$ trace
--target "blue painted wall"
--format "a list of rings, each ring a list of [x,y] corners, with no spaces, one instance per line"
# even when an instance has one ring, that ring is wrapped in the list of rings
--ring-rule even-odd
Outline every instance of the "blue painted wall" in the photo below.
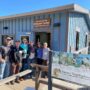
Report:
[[[67,40],[66,42],[67,38],[67,15],[69,14],[65,13],[63,13],[61,14],[60,23],[61,23],[60,30],[60,51],[66,51],[67,47]]]
[[[74,50],[75,50],[76,44],[76,30],[79,29],[80,30],[79,43],[79,49],[81,49],[85,47],[85,37],[87,32],[88,34],[89,30],[88,26],[86,22],[86,21],[85,17],[86,18],[84,14],[76,13],[69,13],[69,21],[68,34],[68,53],[70,51],[70,47]]]
[[[66,21],[67,13],[59,13],[55,14],[53,18],[54,18],[53,21],[53,23],[60,23],[60,27],[53,27],[53,29],[52,36],[53,34],[52,41],[53,39],[52,43],[53,47],[52,45],[53,50],[58,51],[66,51],[66,25],[67,25]]]
[[[51,23],[49,28],[45,30],[48,30],[49,30],[51,34],[51,49],[55,50],[56,51],[70,51],[70,47],[74,48],[75,49],[76,45],[75,47],[76,43],[75,44],[76,40],[76,27],[80,28],[80,32],[79,49],[80,49],[84,47],[85,47],[85,39],[86,31],[88,34],[88,30],[89,30],[86,22],[85,15],[83,14],[77,13],[73,12],[75,13],[61,12],[54,12],[56,13],[46,14],[42,14],[30,16],[19,17],[14,19],[13,18],[11,19],[5,19],[1,21],[0,22],[0,27],[1,33],[0,38],[2,34],[5,35],[9,34],[10,35],[14,35],[16,40],[20,40],[22,34],[23,35],[28,35],[27,32],[31,32],[30,37],[30,41],[34,41],[35,39],[35,32],[32,30],[34,30],[33,25],[33,21],[37,19],[39,20],[40,19],[50,18],[51,19]],[[58,27],[53,27],[54,23],[60,23],[60,26]],[[8,30],[4,30],[3,27],[4,27],[7,26],[8,28]],[[41,31],[43,31],[44,29],[43,27]],[[66,20],[70,19],[69,20],[69,21]],[[68,33],[67,31],[68,29]]]
[[[17,40],[21,40],[21,36],[29,36],[29,41],[34,41],[34,33],[32,31],[31,34],[28,34],[28,32],[17,32],[15,40],[16,39]]]

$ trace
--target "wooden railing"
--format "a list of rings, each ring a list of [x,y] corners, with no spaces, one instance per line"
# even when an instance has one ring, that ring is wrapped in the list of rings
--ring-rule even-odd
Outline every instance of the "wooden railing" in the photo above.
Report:
[[[11,76],[4,79],[0,80],[0,85],[2,85],[9,82],[14,80],[18,78],[19,77],[21,77],[25,75],[30,73],[32,71],[30,70],[26,70],[24,71],[19,73]]]
[[[52,78],[54,82],[52,82],[52,87],[59,88],[57,89],[64,90],[90,90],[90,88],[89,87],[85,87],[85,86],[74,83],[73,83],[66,81],[58,79]],[[46,66],[35,64],[31,64],[31,66],[36,68],[35,81],[35,90],[39,90],[40,84],[44,84],[47,85],[50,83],[48,81],[49,77],[46,79],[41,78],[39,75],[40,75],[40,71],[44,71],[48,72],[48,66]],[[49,88],[48,90],[50,90]],[[43,87],[42,86],[42,88],[43,88]]]
[[[36,68],[35,79],[35,90],[38,90],[39,89],[40,81],[40,74],[41,76],[40,71],[44,71],[48,72],[48,66],[46,66],[35,64],[31,64],[31,66]]]
[[[83,48],[77,51],[75,51],[72,53],[79,54],[88,54],[88,47],[84,47],[86,48]]]

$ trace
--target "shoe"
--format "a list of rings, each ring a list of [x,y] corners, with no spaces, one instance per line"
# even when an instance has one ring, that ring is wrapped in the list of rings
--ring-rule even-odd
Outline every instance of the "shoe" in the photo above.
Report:
[[[6,83],[8,85],[11,83],[8,83],[10,82]]]
[[[30,75],[26,77],[29,79],[32,79],[32,76]]]
[[[25,78],[20,78],[20,81],[23,81],[24,79]]]
[[[14,81],[10,81],[11,85],[14,85]]]
[[[14,81],[17,83],[20,83],[20,80],[19,79]]]

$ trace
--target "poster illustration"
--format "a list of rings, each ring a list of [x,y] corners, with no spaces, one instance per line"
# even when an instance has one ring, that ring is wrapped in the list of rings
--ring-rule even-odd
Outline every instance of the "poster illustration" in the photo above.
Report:
[[[90,86],[90,55],[78,54],[69,53],[63,52],[54,52],[52,55],[52,77],[58,78],[73,82],[84,85],[86,85]]]

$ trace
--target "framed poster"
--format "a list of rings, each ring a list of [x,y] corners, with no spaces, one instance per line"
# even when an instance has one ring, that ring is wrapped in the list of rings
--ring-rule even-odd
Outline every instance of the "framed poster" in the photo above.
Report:
[[[65,79],[63,80],[69,81],[80,84],[90,86],[90,55],[78,54],[69,53],[63,52],[56,52],[52,54],[52,77],[60,79]]]

